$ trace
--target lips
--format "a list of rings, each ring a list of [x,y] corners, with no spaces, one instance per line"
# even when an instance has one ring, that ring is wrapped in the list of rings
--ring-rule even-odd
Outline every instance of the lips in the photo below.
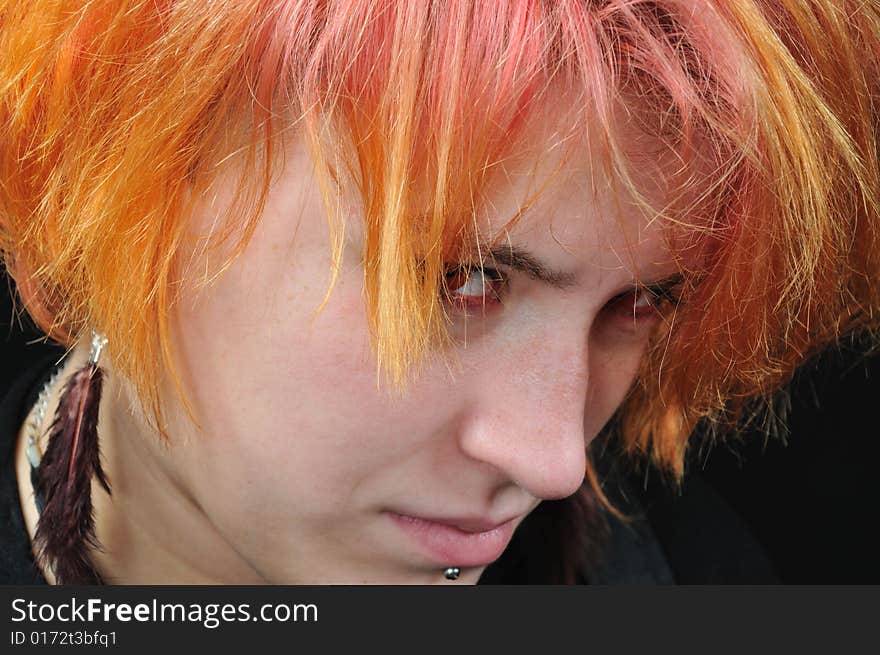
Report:
[[[512,538],[519,516],[497,523],[479,518],[425,518],[390,512],[388,514],[396,525],[416,548],[438,566],[485,566],[500,557]]]

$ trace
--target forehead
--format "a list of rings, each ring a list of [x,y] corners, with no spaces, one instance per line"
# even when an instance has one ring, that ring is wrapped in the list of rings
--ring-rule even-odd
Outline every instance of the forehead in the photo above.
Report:
[[[621,109],[618,127],[622,147],[628,152],[638,152],[639,156],[629,159],[628,180],[621,175],[597,130],[572,128],[569,117],[558,118],[545,111],[535,115],[523,133],[523,137],[503,160],[498,162],[477,204],[474,221],[480,244],[495,245],[514,244],[525,247],[556,268],[574,272],[580,277],[594,281],[624,277],[639,278],[674,269],[674,263],[668,242],[669,226],[659,215],[668,204],[663,185],[664,171],[669,165],[667,151],[659,142],[627,123],[626,112]],[[565,107],[565,96],[556,96],[555,107]]]

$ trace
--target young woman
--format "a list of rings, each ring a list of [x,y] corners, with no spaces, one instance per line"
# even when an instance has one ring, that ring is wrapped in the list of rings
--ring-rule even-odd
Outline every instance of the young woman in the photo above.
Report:
[[[503,553],[517,530],[544,500],[575,508],[545,525],[547,548],[532,553],[555,583],[583,573],[603,493],[586,448],[601,431],[615,429],[623,446],[680,477],[689,436],[699,421],[721,431],[753,418],[756,398],[770,401],[798,365],[845,333],[876,329],[880,307],[878,248],[880,12],[875,4],[848,0],[480,1],[253,0],[231,3],[30,0],[4,3],[0,18],[0,122],[0,246],[25,308],[44,333],[70,350],[64,359],[35,377],[27,418],[13,426],[21,537],[32,543],[39,574],[51,582],[176,583],[472,583]]]

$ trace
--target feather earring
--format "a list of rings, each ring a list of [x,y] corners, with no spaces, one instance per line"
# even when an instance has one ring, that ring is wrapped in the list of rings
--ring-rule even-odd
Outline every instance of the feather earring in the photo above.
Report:
[[[97,430],[103,372],[98,363],[101,352],[108,340],[94,331],[89,361],[71,376],[60,396],[46,451],[36,471],[35,494],[41,509],[35,537],[37,556],[51,568],[59,584],[101,584],[102,580],[89,561],[88,550],[99,547],[95,534],[91,489],[93,475],[109,494],[110,486],[101,466]]]

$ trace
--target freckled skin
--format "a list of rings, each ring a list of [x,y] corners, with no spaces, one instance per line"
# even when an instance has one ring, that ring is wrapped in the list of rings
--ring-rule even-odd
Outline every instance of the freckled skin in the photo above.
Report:
[[[585,448],[619,405],[632,381],[649,334],[602,308],[639,274],[646,277],[674,272],[661,232],[627,204],[621,217],[611,217],[612,198],[608,189],[589,190],[591,161],[575,159],[547,188],[533,210],[510,231],[510,237],[553,268],[578,274],[578,284],[564,291],[512,273],[501,303],[470,319],[459,316],[451,329],[457,340],[448,363],[434,355],[401,398],[379,386],[367,327],[358,215],[350,218],[342,270],[326,307],[315,317],[330,278],[330,244],[325,213],[306,154],[293,142],[285,170],[272,189],[264,217],[243,255],[211,287],[186,290],[174,316],[174,344],[203,434],[199,434],[171,403],[168,420],[171,448],[160,446],[136,412],[127,412],[129,387],[109,376],[102,440],[110,480],[121,480],[110,502],[98,493],[98,531],[107,551],[97,556],[99,566],[121,582],[444,583],[442,568],[425,558],[384,512],[391,510],[435,517],[478,516],[500,519],[526,515],[543,499],[567,497],[578,488],[584,478]],[[481,228],[493,235],[530,193],[534,159],[511,163],[505,184],[492,190]],[[225,200],[200,207],[192,232],[209,228]],[[477,581],[481,567],[464,568],[457,584]],[[553,158],[545,157],[538,170],[553,170]],[[172,388],[163,393],[173,403]]]

